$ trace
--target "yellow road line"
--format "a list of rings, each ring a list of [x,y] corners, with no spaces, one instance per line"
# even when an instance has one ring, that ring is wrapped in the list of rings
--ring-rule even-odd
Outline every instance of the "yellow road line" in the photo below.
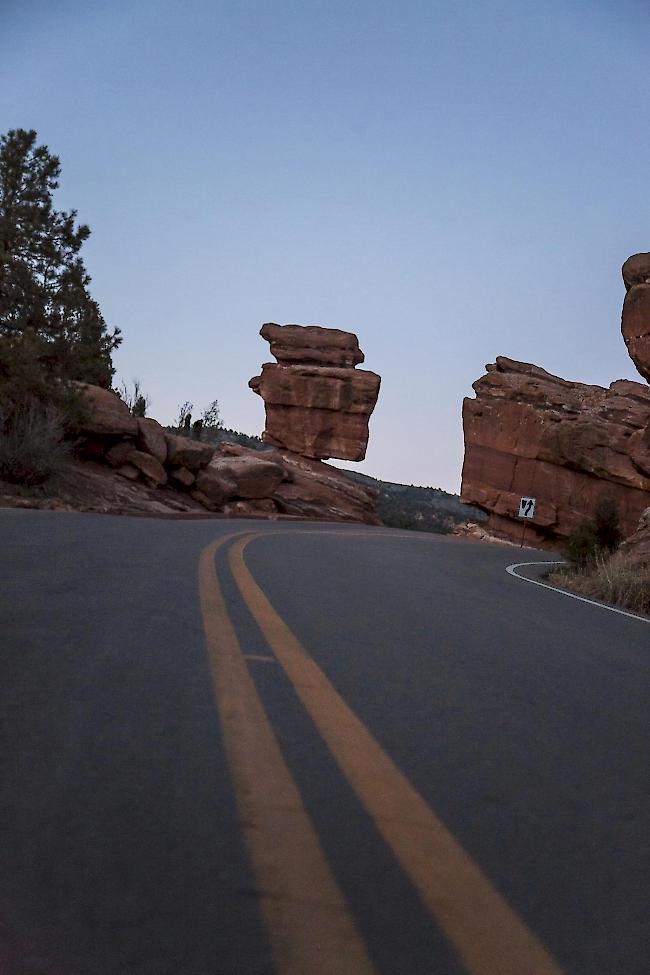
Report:
[[[225,605],[215,567],[216,551],[239,532],[211,542],[200,555],[199,584],[202,613],[219,714],[242,824],[257,883],[262,911],[268,928],[278,975],[376,975],[344,897],[327,863],[314,828],[308,816],[297,787],[286,764],[242,654],[240,645]]]
[[[471,975],[563,975],[557,963],[493,886],[329,682],[270,603],[245,564],[244,551],[248,543],[260,536],[258,532],[236,541],[229,552],[230,567],[243,598],[292,683],[295,690],[342,771],[417,890],[423,902],[441,926]]]

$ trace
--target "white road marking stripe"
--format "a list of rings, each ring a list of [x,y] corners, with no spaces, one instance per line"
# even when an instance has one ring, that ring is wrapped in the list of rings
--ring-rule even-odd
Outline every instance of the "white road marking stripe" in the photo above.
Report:
[[[540,565],[558,565],[565,564],[562,560],[556,561],[550,561],[545,560],[536,562],[525,562],[512,564],[506,567],[506,572],[518,579],[553,591],[580,601],[617,614],[641,621],[646,623],[650,623],[650,618],[632,613],[625,610],[604,604],[556,587],[540,581],[528,578],[515,572],[514,570],[521,567]]]

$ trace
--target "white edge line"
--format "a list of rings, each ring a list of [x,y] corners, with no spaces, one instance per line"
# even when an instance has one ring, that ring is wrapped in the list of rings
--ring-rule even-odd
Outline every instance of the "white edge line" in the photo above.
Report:
[[[545,561],[515,563],[506,567],[506,572],[518,579],[550,590],[580,601],[614,613],[647,623],[650,623],[650,618],[631,613],[622,609],[610,606],[604,603],[595,601],[537,580],[531,579],[517,573],[515,569],[526,566],[545,565],[556,565],[565,564],[562,560],[558,561]]]

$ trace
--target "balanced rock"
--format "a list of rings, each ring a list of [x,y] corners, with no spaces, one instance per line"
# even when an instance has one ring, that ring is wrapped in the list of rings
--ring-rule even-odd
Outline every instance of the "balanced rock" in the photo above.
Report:
[[[365,357],[359,347],[357,337],[352,333],[332,328],[325,328],[315,325],[305,326],[292,324],[280,325],[273,323],[266,323],[261,328],[260,335],[269,342],[271,353],[280,364],[300,364],[338,366],[350,369],[363,362]]]
[[[365,359],[354,334],[318,326],[280,325],[268,323],[262,327],[260,334],[270,342],[272,352],[278,360],[278,364],[264,363],[261,375],[250,380],[249,386],[264,399],[266,411],[266,424],[262,439],[267,443],[313,459],[337,458],[358,461],[364,459],[369,435],[368,426],[369,418],[376,404],[381,380],[377,374],[354,367]]]
[[[594,512],[599,501],[607,497],[617,501],[623,534],[631,534],[650,499],[650,387],[623,379],[612,383],[609,388],[566,381],[534,365],[500,357],[473,386],[477,398],[464,400],[463,415],[465,450],[461,498],[489,513],[488,529],[518,540],[522,531],[517,516],[521,496],[536,496],[538,506],[528,536],[542,542],[565,537]]]

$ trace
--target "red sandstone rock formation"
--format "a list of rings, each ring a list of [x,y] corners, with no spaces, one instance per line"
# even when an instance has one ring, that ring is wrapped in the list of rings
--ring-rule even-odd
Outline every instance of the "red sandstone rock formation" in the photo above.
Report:
[[[266,427],[262,437],[265,442],[311,459],[337,458],[358,461],[364,459],[369,435],[368,422],[379,394],[380,378],[376,373],[354,368],[365,359],[354,334],[318,326],[280,325],[266,323],[259,334],[270,342],[272,354],[278,359],[278,364],[264,363],[261,375],[251,379],[249,386],[264,399],[266,410]]]
[[[518,538],[523,528],[517,516],[521,496],[536,496],[538,505],[528,538],[541,540],[566,537],[584,518],[592,515],[600,498],[611,497],[618,502],[624,533],[631,534],[650,499],[650,387],[621,379],[607,388],[565,381],[534,365],[499,357],[495,365],[487,365],[488,373],[475,383],[476,398],[464,400],[465,454],[461,498],[489,513],[488,528],[511,538]]]
[[[286,515],[339,521],[347,519],[380,526],[381,522],[376,513],[376,497],[375,492],[351,480],[340,470],[322,462],[303,457],[284,449],[268,448],[261,452],[235,444],[223,444],[220,449],[221,456],[230,459],[261,459],[283,470],[283,478],[274,488],[270,496],[276,511]],[[241,506],[238,502],[237,513],[241,513]]]
[[[521,535],[522,523],[516,517],[521,496],[536,496],[538,506],[528,535],[540,542],[556,542],[571,533],[584,518],[592,516],[600,499],[611,498],[617,502],[624,534],[632,535],[640,517],[650,503],[650,389],[647,385],[619,379],[606,388],[565,381],[534,365],[500,357],[474,385],[476,399],[465,399],[463,410],[465,449],[461,498],[489,513],[487,528],[513,539]],[[623,306],[622,332],[629,352],[640,374],[650,381],[650,254],[636,254],[627,260],[621,269],[627,293]]]
[[[85,418],[69,433],[74,436],[77,453],[86,460],[70,462],[61,498],[46,504],[73,509],[135,513],[205,515],[207,511],[237,516],[277,517],[283,515],[334,520],[347,520],[378,524],[374,492],[351,481],[342,472],[323,463],[268,446],[258,451],[225,442],[218,447],[166,431],[154,418],[133,418],[124,402],[110,391],[80,384],[86,410]],[[362,354],[345,339],[337,340],[341,361],[351,361]],[[309,354],[316,355],[319,346],[311,344]],[[344,366],[326,371],[346,372]]]
[[[650,252],[631,256],[623,265],[622,272],[627,293],[623,305],[621,330],[629,353],[639,373],[650,383]]]
[[[638,524],[636,532],[623,544],[622,549],[629,557],[632,561],[638,565],[650,565],[650,506],[642,514]]]

